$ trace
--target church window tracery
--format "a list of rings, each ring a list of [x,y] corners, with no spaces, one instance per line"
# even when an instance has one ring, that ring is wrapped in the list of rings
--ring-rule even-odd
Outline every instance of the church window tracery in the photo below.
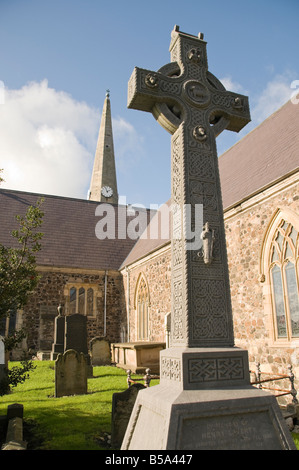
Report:
[[[272,302],[272,306],[274,317],[274,327],[276,339],[285,339],[289,341],[293,338],[299,338],[299,322],[298,267],[298,233],[292,224],[282,218],[276,229],[271,243],[269,268]]]
[[[77,286],[66,287],[65,293],[67,297],[67,303],[68,307],[67,309],[67,313],[70,314],[78,313],[84,315],[91,316],[95,315],[96,298],[97,286],[81,285]]]

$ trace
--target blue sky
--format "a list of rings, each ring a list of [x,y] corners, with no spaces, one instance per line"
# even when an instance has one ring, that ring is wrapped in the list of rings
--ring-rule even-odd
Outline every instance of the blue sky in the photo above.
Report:
[[[111,0],[0,0],[0,85],[4,86],[4,99],[0,100],[0,168],[4,168],[5,188],[82,198],[87,197],[101,115],[106,89],[110,89],[119,194],[129,203],[149,204],[163,204],[170,196],[170,135],[160,127],[149,113],[127,109],[127,83],[135,66],[156,70],[170,61],[169,48],[171,31],[176,23],[181,30],[196,35],[202,31],[207,42],[209,69],[228,89],[248,95],[251,108],[252,121],[239,135],[226,131],[216,140],[219,155],[236,142],[289,99],[294,91],[291,86],[299,77],[298,47],[299,0],[203,1],[152,0],[148,2]]]

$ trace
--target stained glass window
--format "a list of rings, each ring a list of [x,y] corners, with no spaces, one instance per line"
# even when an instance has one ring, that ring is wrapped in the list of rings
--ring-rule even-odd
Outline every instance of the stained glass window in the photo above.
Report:
[[[286,276],[287,294],[289,306],[291,325],[292,337],[299,337],[299,308],[298,291],[297,287],[295,267],[293,263],[290,262],[286,264],[285,270]]]
[[[299,337],[299,307],[298,284],[298,233],[291,224],[284,220],[282,220],[275,232],[270,251],[270,274],[272,299],[276,328],[276,332],[277,338],[286,338],[290,340],[295,337]]]
[[[275,304],[276,317],[277,325],[278,337],[286,337],[287,335],[286,323],[286,319],[283,294],[283,289],[281,271],[279,267],[276,264],[272,271],[272,276],[273,288]]]

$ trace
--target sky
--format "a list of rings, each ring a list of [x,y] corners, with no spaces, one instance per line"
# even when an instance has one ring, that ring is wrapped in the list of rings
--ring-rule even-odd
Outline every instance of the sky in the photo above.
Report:
[[[0,163],[5,181],[1,186],[11,189],[83,199],[87,198],[106,90],[110,89],[114,144],[120,202],[148,206],[166,203],[170,196],[170,136],[155,120],[151,114],[127,108],[127,83],[135,66],[155,71],[170,61],[169,48],[171,31],[178,24],[181,31],[196,35],[201,31],[207,44],[209,69],[228,89],[249,96],[252,121],[238,134],[226,130],[216,139],[219,156],[290,99],[299,85],[298,36],[299,0],[205,0],[152,0],[145,2],[130,0],[0,0]]]

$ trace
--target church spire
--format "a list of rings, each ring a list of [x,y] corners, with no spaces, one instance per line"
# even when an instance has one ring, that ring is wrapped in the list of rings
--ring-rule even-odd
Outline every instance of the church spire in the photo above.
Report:
[[[118,197],[116,173],[113,139],[111,114],[110,91],[107,90],[103,108],[100,128],[98,138],[90,187],[88,200],[113,203],[118,204]]]

